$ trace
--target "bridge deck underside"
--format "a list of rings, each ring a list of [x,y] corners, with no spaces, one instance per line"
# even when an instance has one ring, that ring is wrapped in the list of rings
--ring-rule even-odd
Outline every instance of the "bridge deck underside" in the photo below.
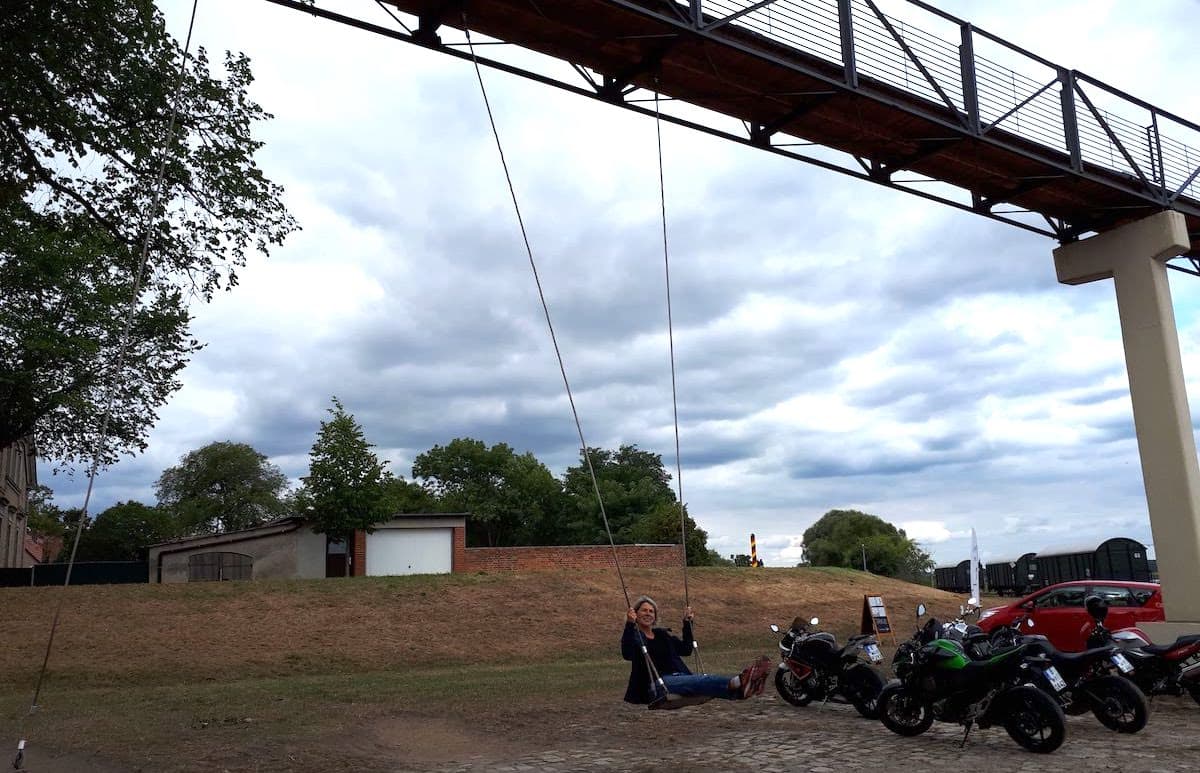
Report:
[[[1068,234],[1107,230],[1165,208],[1137,192],[1138,179],[1086,163],[1078,173],[1070,169],[1069,155],[995,128],[982,137],[968,131],[957,112],[864,77],[853,90],[845,85],[843,67],[728,24],[708,36],[655,16],[670,7],[666,3],[642,0],[646,10],[602,0],[493,0],[465,4],[470,31],[533,50],[743,121],[857,156],[889,171],[907,170],[968,190],[985,202],[1027,209],[1058,221]],[[443,25],[462,29],[462,3],[439,0],[386,0],[405,12],[437,19]],[[1175,207],[1185,214],[1192,240],[1191,256],[1200,256],[1200,202],[1180,198]]]

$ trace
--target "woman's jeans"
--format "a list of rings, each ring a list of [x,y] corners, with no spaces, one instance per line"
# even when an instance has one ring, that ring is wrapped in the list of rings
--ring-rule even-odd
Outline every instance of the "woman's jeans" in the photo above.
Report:
[[[731,677],[724,675],[694,674],[669,674],[661,677],[670,693],[679,696],[706,696],[718,698],[734,699],[740,697],[737,691],[729,690],[729,684]]]

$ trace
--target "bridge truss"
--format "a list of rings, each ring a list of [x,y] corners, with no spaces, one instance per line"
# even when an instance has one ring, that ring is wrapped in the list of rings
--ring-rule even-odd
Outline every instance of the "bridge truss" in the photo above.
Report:
[[[1073,70],[1067,69],[917,0],[362,0],[350,15],[291,0],[267,1],[468,60],[464,29],[487,55],[477,55],[481,64],[650,116],[655,92],[662,96],[664,120],[998,220],[1066,243],[1165,210],[1179,210],[1186,218],[1192,248],[1171,268],[1200,275],[1200,126]]]

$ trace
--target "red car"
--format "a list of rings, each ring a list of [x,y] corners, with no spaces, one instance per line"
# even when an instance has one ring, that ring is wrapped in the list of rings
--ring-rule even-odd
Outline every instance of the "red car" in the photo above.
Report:
[[[1086,580],[1060,583],[1046,587],[1008,605],[986,609],[981,612],[978,624],[983,631],[990,633],[998,628],[1011,625],[1020,616],[1034,621],[1032,632],[1045,635],[1056,648],[1065,651],[1082,651],[1085,647],[1087,634],[1091,627],[1091,620],[1084,607],[1084,600],[1091,595],[1101,596],[1109,602],[1109,612],[1105,626],[1114,631],[1144,622],[1165,620],[1160,586],[1155,583],[1127,581]]]

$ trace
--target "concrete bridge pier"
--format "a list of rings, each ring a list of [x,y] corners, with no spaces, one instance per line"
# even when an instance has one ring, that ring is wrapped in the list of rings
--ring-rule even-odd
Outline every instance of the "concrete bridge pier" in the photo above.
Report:
[[[1139,450],[1167,622],[1143,626],[1156,643],[1168,643],[1182,633],[1200,633],[1200,472],[1183,375],[1180,351],[1165,262],[1189,250],[1190,242],[1182,214],[1165,211],[1078,242],[1064,245],[1053,252],[1059,282],[1076,285],[1107,278],[1114,280]]]

